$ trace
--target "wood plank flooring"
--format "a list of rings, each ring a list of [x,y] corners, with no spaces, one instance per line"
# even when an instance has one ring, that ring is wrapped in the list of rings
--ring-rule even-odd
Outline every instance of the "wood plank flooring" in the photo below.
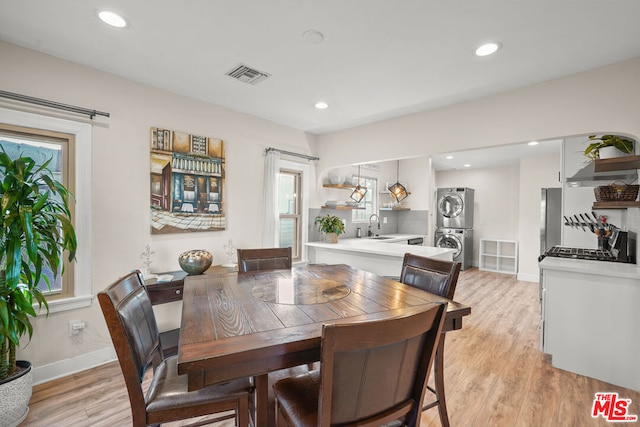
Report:
[[[595,392],[619,392],[621,398],[631,399],[630,414],[640,415],[640,393],[553,368],[550,359],[539,350],[539,316],[538,283],[516,281],[513,276],[491,273],[470,269],[461,273],[456,292],[456,300],[472,306],[472,314],[465,318],[462,330],[447,333],[445,348],[445,379],[450,422],[453,427],[482,426],[500,427],[549,426],[611,426],[602,418],[591,419],[591,410]],[[63,427],[109,427],[130,425],[130,409],[127,393],[118,364],[114,362],[106,365],[36,386],[30,404],[30,412],[22,426]],[[423,412],[422,426],[440,426],[436,408]],[[192,425],[200,420],[165,424],[173,427]],[[233,420],[217,423],[216,427],[233,426]]]

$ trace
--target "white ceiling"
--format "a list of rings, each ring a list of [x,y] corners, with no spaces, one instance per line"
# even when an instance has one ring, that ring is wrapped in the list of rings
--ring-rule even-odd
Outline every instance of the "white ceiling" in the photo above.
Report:
[[[504,166],[518,164],[522,158],[546,156],[553,154],[560,155],[562,140],[550,140],[546,141],[541,141],[536,145],[529,145],[526,143],[515,144],[449,153],[444,153],[431,156],[432,168],[437,171],[472,169],[479,169]],[[452,156],[453,158],[447,160],[447,156]]]
[[[640,1],[519,0],[436,0],[192,0],[186,1],[164,0],[0,0],[0,39],[138,81],[312,133],[318,134],[472,99],[640,56]],[[241,63],[273,75],[255,86],[231,79],[224,74]],[[127,29],[112,29],[97,19],[97,11],[105,6],[124,15],[131,24]],[[477,44],[492,40],[500,41],[504,48],[492,57],[478,58],[472,54]],[[315,45],[302,36],[310,28],[324,33],[324,42]],[[329,108],[321,111],[314,108],[315,101],[327,101]]]

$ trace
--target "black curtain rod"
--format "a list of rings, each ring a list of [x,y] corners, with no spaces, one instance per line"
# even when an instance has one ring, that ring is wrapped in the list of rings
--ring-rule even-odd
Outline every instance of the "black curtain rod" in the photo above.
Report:
[[[297,153],[278,149],[270,147],[266,149],[266,152],[274,151],[279,152],[279,153],[288,155],[302,158],[306,159],[310,161],[315,160],[319,160],[319,158],[317,157]]]
[[[0,90],[0,97],[6,98],[14,100],[43,106],[87,115],[92,119],[97,115],[109,117],[109,113],[89,109],[42,99]]]

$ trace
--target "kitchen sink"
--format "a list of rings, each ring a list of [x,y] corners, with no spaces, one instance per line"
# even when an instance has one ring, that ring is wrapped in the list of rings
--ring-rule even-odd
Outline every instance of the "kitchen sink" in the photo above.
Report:
[[[368,239],[377,240],[382,240],[391,239],[394,237],[386,236],[375,236],[371,237],[368,237]]]

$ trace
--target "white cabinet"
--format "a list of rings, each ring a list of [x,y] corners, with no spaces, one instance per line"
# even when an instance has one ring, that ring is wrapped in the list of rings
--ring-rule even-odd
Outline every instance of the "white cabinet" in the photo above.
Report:
[[[640,311],[637,303],[640,299],[640,272],[637,265],[632,264],[547,257],[540,262],[543,284],[543,351],[551,356],[552,366],[619,386],[640,391],[640,337],[637,332],[640,326]]]
[[[480,244],[479,269],[481,270],[512,274],[516,274],[518,266],[518,242],[511,240],[489,239],[481,239]]]

